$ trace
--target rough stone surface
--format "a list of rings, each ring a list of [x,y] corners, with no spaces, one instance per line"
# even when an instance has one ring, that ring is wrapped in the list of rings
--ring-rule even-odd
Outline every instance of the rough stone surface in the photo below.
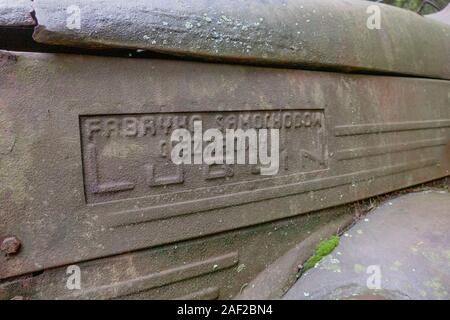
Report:
[[[386,202],[352,227],[341,239],[339,246],[328,256],[318,263],[315,268],[307,271],[285,296],[286,299],[450,299],[450,194],[445,191],[428,191],[424,192],[408,194]],[[375,274],[371,266],[379,266],[381,273],[381,290],[369,289],[367,285],[368,278]],[[368,281],[373,285],[374,281]]]
[[[16,27],[27,26],[32,26],[36,23],[32,17],[31,13],[33,10],[31,4],[33,3],[29,0],[0,0],[0,26]]]

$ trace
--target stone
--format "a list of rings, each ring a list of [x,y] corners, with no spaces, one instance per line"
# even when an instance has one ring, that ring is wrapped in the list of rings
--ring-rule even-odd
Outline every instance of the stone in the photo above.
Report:
[[[347,232],[354,237],[342,237],[339,245],[331,254],[318,263],[317,267],[306,272],[287,293],[284,299],[413,299],[417,300],[430,299],[448,299],[450,295],[450,238],[448,230],[450,229],[450,194],[443,189],[439,191],[433,190],[403,195],[383,203],[368,214],[369,220],[361,220]],[[374,277],[379,277],[379,281],[374,281]],[[364,231],[358,234],[358,230]],[[308,296],[303,295],[308,292]]]

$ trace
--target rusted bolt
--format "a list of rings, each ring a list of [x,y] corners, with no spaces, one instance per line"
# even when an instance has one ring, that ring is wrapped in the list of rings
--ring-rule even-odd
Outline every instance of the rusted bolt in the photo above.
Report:
[[[21,246],[21,242],[17,237],[13,236],[9,236],[4,238],[3,239],[0,246],[0,250],[4,252],[9,255],[15,254],[19,251]]]

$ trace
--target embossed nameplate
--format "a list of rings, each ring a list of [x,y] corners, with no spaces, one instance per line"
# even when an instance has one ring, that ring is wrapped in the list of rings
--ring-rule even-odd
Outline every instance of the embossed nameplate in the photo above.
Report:
[[[228,112],[178,113],[133,114],[86,116],[80,117],[83,155],[83,164],[87,202],[92,203],[145,196],[171,194],[181,201],[193,198],[209,197],[218,194],[253,189],[252,182],[268,178],[260,175],[258,165],[224,164],[174,164],[171,158],[171,134],[174,129],[183,128],[193,131],[193,121],[202,121],[204,130],[214,128],[225,133],[226,129],[252,129],[272,128],[280,130],[280,168],[277,175],[285,175],[320,170],[326,168],[326,131],[323,110],[291,110],[287,111],[250,111]],[[214,186],[220,186],[216,191]]]

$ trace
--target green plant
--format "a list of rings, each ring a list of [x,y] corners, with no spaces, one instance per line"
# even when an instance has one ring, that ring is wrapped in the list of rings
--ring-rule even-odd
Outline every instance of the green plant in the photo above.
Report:
[[[325,256],[332,252],[334,249],[339,243],[340,238],[337,236],[332,236],[331,238],[321,241],[317,246],[315,250],[313,255],[304,263],[303,267],[303,271],[305,271],[312,268]]]

